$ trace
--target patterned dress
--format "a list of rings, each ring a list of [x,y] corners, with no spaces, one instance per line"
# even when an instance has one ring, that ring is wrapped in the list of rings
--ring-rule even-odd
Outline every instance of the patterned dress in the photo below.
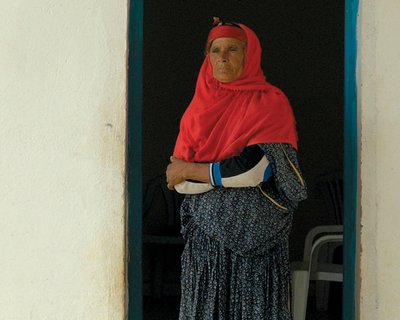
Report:
[[[264,152],[272,168],[272,177],[258,187],[232,188],[217,188],[203,194],[186,195],[181,208],[182,234],[187,241],[181,259],[182,272],[181,277],[181,289],[180,320],[209,320],[213,319],[228,320],[290,320],[290,280],[288,239],[291,228],[293,213],[297,207],[298,202],[306,198],[306,188],[299,169],[295,150],[290,145],[284,144],[258,144]]]

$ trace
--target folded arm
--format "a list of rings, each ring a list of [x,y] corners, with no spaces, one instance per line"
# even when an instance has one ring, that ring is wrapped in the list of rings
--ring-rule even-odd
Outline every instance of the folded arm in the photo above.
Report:
[[[245,148],[240,155],[223,160],[219,162],[211,163],[189,163],[176,158],[172,158],[167,170],[168,187],[171,189],[175,188],[179,193],[192,194],[207,192],[214,188],[223,187],[254,187],[266,180],[272,175],[271,167],[262,149],[257,145],[253,145]]]

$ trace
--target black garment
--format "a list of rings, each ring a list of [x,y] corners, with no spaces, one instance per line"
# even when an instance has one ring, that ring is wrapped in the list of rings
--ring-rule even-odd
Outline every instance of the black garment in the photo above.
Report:
[[[215,187],[235,187],[256,186],[262,182],[268,180],[272,173],[271,167],[263,151],[259,145],[252,145],[246,147],[238,156],[232,157],[219,162],[213,163],[210,164],[210,175],[211,185]]]

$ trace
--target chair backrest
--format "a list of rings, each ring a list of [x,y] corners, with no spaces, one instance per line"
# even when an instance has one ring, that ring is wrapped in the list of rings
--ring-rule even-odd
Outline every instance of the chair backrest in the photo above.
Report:
[[[167,227],[175,226],[175,225],[179,224],[179,210],[184,196],[178,193],[174,190],[169,190],[167,187],[166,179],[165,175],[160,175],[148,181],[144,196],[143,205],[143,217],[147,216],[155,201],[158,192],[162,197],[161,198],[163,201],[163,205],[167,218]],[[161,197],[157,197],[158,200]]]
[[[339,225],[343,224],[343,177],[341,172],[337,172],[327,175],[323,176],[318,184],[318,186],[322,194],[330,217],[333,217],[335,224]]]

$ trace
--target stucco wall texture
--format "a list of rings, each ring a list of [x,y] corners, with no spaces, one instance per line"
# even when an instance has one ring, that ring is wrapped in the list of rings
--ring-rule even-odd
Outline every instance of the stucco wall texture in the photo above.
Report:
[[[0,319],[10,320],[105,319],[123,319],[125,294],[125,154],[127,1],[96,0],[82,0],[56,1],[52,0],[4,1],[0,2],[0,214]]]
[[[399,248],[400,212],[399,192],[400,170],[400,153],[398,152],[400,132],[399,84],[400,80],[400,42],[398,38],[400,31],[400,2],[396,0],[379,1],[375,0],[360,0],[359,25],[358,84],[361,121],[361,218],[360,297],[360,320],[400,320],[400,252]]]

